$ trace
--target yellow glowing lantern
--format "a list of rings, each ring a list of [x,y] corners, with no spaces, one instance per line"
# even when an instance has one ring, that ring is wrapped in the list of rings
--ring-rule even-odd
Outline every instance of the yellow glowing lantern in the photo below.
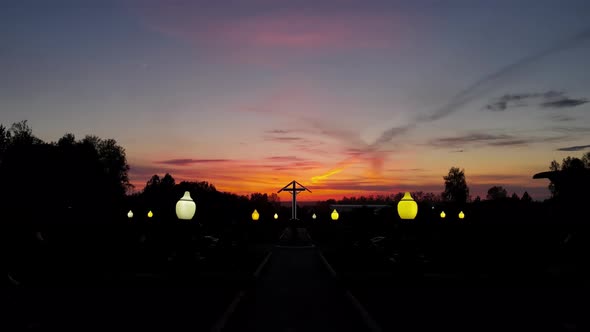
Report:
[[[459,218],[460,219],[464,219],[465,215],[462,210],[461,212],[460,210],[459,216],[458,214]]]
[[[335,208],[331,214],[332,221],[333,220],[335,221],[339,219],[339,214]]]
[[[312,215],[312,219],[314,219],[314,221],[317,217],[315,213]]]
[[[446,214],[443,210],[440,214],[440,217],[444,219],[446,216]]]
[[[150,210],[147,215],[149,217],[147,218],[152,218],[154,214],[152,214],[154,213]]]
[[[252,220],[256,221],[259,220],[259,214],[257,210],[255,209],[252,214]]]
[[[398,203],[397,209],[399,215],[401,219],[415,219],[418,212],[418,205],[411,196],[410,192],[406,192],[403,197]]]
[[[176,214],[179,219],[184,220],[191,220],[195,214],[196,210],[196,205],[191,196],[189,191],[185,191],[183,196],[176,204]]]
[[[130,210],[127,215],[127,216],[129,219],[133,218],[134,214],[133,214],[132,210]]]
[[[274,217],[275,220],[278,219],[278,214],[276,213],[275,212]]]

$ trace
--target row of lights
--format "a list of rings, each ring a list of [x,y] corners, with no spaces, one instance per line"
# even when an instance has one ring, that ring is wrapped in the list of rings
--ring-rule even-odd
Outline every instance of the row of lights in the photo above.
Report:
[[[196,205],[194,201],[190,195],[190,191],[185,191],[183,196],[176,204],[176,214],[179,219],[184,220],[190,220],[194,217],[196,210]],[[126,216],[131,219],[134,215],[131,209]],[[151,210],[147,214],[148,218],[152,218],[154,215]]]
[[[185,191],[184,196],[176,203],[176,214],[179,219],[184,220],[190,220],[194,217],[196,210],[196,205],[190,195],[190,191]],[[414,199],[412,198],[410,193],[406,192],[398,204],[397,208],[400,219],[415,219],[418,212],[418,206]],[[260,215],[256,209],[252,212],[252,220],[256,221],[260,219]],[[335,208],[331,214],[331,220],[339,220],[339,214]],[[459,219],[464,219],[465,215],[462,210],[458,215]],[[133,213],[131,210],[127,213],[128,218],[133,218]],[[152,218],[154,214],[151,210],[147,214],[148,218]],[[446,217],[446,213],[442,211],[439,216],[444,219]],[[274,213],[274,220],[278,219],[278,214]],[[314,212],[312,219],[318,218]]]
[[[259,214],[257,210],[255,209],[252,214],[252,220],[255,221],[259,220],[260,215]],[[338,220],[339,216],[338,212],[334,209],[334,210],[331,215],[332,220]],[[274,220],[278,219],[278,213],[275,213],[274,216]],[[317,217],[315,213],[312,215],[312,219],[317,219]]]
[[[398,209],[398,213],[401,219],[415,219],[418,212],[418,206],[414,199],[412,198],[410,193],[406,192],[403,197],[398,204],[397,209]],[[464,219],[465,215],[463,211],[460,211],[458,215],[459,219]],[[440,214],[440,216],[443,220],[446,216],[446,214],[443,210]]]

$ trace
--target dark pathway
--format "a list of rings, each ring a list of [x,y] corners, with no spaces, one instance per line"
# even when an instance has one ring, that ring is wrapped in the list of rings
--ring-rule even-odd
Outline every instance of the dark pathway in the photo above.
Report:
[[[293,236],[287,231],[275,247],[269,260],[253,289],[249,290],[231,315],[223,331],[271,331],[275,332],[288,331],[367,331],[367,327],[358,311],[333,278],[324,264],[317,248],[313,246],[305,229],[297,229]]]

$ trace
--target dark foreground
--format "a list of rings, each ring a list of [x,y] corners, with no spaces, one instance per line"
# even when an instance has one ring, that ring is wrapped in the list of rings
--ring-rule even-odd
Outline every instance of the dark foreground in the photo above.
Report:
[[[132,275],[121,274],[115,279],[98,285],[69,283],[65,275],[52,275],[47,269],[44,280],[53,281],[30,286],[10,286],[3,290],[2,298],[8,300],[1,328],[6,331],[103,331],[110,330],[213,331],[426,331],[440,330],[461,331],[589,331],[588,314],[590,310],[588,280],[553,278],[547,273],[526,267],[527,275],[516,265],[501,264],[502,270],[468,262],[471,256],[464,257],[459,264],[451,259],[444,260],[436,256],[455,257],[451,252],[413,250],[420,247],[412,243],[412,251],[396,247],[383,251],[348,249],[333,243],[312,241],[306,229],[300,227],[283,231],[277,242],[252,249],[240,248],[241,256],[234,252],[217,258],[228,265],[205,265],[203,257],[191,255],[176,263],[180,256],[172,254],[165,260],[167,265],[149,269],[150,264],[131,269],[145,272]]]
[[[230,317],[224,330],[231,331],[368,331],[366,323],[362,319],[361,315],[346,296],[344,289],[338,285],[330,274],[328,268],[322,260],[318,249],[314,246],[303,228],[298,228],[294,239],[289,240],[292,236],[289,231],[285,232],[282,241],[272,250],[272,254],[263,273],[252,289],[247,292],[235,311]]]

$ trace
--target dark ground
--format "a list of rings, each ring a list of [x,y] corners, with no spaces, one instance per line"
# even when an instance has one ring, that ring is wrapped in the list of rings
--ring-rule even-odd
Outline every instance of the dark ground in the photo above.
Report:
[[[570,248],[562,242],[552,240],[554,234],[560,240],[559,234],[549,228],[545,234],[538,233],[526,236],[530,231],[522,232],[512,227],[512,237],[488,227],[477,231],[470,229],[468,233],[455,229],[448,233],[442,230],[437,231],[438,239],[422,234],[428,240],[421,244],[419,235],[400,238],[386,244],[350,245],[326,242],[320,246],[327,259],[338,273],[340,282],[353,293],[384,331],[430,331],[434,330],[463,331],[590,331],[590,301],[590,282],[584,267],[589,265],[580,247]],[[574,235],[580,241],[585,238]],[[485,236],[476,237],[478,232]],[[568,244],[574,246],[573,239]]]
[[[147,233],[146,243],[137,243],[138,234],[127,234],[118,229],[104,230],[100,232],[126,235],[121,241],[108,237],[108,242],[85,239],[66,233],[50,229],[45,235],[46,241],[29,243],[22,242],[22,246],[11,248],[12,259],[8,265],[13,268],[12,274],[19,284],[7,281],[0,294],[4,308],[0,322],[0,331],[112,331],[117,330],[208,331],[227,307],[237,292],[252,280],[252,274],[265,256],[269,249],[269,245],[261,242],[247,245],[239,242],[234,248],[230,242],[211,249],[207,242],[167,241],[153,237],[166,233],[161,230]]]
[[[507,241],[497,242],[504,251],[489,251],[487,256],[478,256],[490,245],[473,240],[459,242],[461,237],[451,238],[456,230],[442,236],[448,243],[429,239],[430,248],[424,247],[412,236],[393,240],[389,245],[368,247],[350,240],[345,234],[332,235],[339,241],[331,242],[323,238],[311,240],[305,228],[297,228],[295,232],[285,231],[275,246],[259,245],[249,249],[245,247],[218,257],[210,264],[203,260],[193,264],[189,255],[179,262],[176,269],[156,270],[146,273],[119,275],[117,281],[99,287],[81,283],[70,286],[58,275],[50,276],[51,270],[45,270],[44,275],[57,283],[4,288],[1,296],[8,304],[3,312],[2,331],[95,331],[118,330],[208,331],[213,327],[223,327],[222,331],[368,331],[367,319],[346,292],[350,291],[377,324],[371,326],[373,330],[394,331],[589,331],[590,294],[586,271],[575,272],[582,256],[573,256],[567,251],[551,259],[543,242],[516,255]],[[323,255],[338,275],[335,279],[323,259]],[[237,294],[243,294],[233,309],[228,311]],[[268,250],[272,253],[265,265],[260,265]],[[573,261],[563,261],[562,257],[578,257]],[[251,277],[259,266],[259,278]],[[135,261],[137,256],[129,256],[129,262]]]
[[[216,318],[225,308],[236,290],[219,285],[201,285],[196,287],[168,288],[102,288],[89,288],[71,289],[57,288],[29,289],[17,292],[11,291],[6,298],[10,304],[9,309],[5,313],[9,323],[8,328],[3,331],[145,331],[149,330],[168,331],[198,331],[207,330],[214,322]]]
[[[272,255],[261,277],[252,289],[248,291],[229,320],[224,331],[367,331],[367,327],[362,320],[360,315],[345,296],[345,290],[337,284],[330,274],[320,257],[317,247],[313,246],[304,228],[298,228],[295,240],[287,233],[273,250]]]

